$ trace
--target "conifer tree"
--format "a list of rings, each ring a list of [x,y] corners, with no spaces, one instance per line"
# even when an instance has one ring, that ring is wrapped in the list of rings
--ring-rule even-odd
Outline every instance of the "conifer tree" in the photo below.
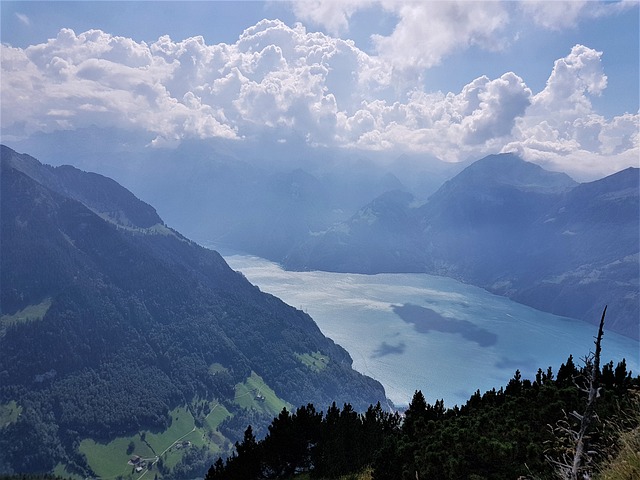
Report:
[[[412,439],[416,436],[419,424],[425,420],[427,413],[427,403],[421,390],[416,390],[414,395],[405,413],[405,417],[403,425],[403,431],[408,437]]]

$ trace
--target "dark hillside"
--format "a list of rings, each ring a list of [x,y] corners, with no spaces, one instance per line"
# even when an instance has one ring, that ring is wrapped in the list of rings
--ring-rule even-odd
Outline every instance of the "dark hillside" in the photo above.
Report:
[[[42,185],[60,194],[77,200],[95,212],[123,225],[141,228],[147,228],[159,223],[163,223],[154,208],[136,198],[133,194],[113,180],[98,174],[82,171],[74,167],[66,165],[54,168],[48,165],[43,165],[34,158],[25,154],[19,154],[2,144],[0,147],[5,166],[10,167],[22,172]]]
[[[170,425],[169,411],[199,399],[217,399],[233,412],[234,387],[255,372],[284,401],[295,404],[351,401],[361,410],[376,401],[385,401],[382,385],[353,371],[348,353],[323,335],[309,316],[258,290],[240,274],[231,270],[218,253],[202,248],[164,225],[152,209],[109,179],[70,168],[41,166],[33,159],[2,148],[1,248],[0,407],[10,410],[20,409],[23,414],[0,428],[0,471],[47,472],[60,462],[90,473],[75,451],[80,440],[88,437],[105,441],[145,429],[164,429]],[[302,359],[306,355],[323,355],[326,368],[310,369]]]
[[[526,245],[528,256],[526,265],[539,264],[541,269],[536,276],[523,276],[512,298],[540,309],[549,309],[554,313],[581,318],[596,318],[598,309],[607,302],[618,314],[610,320],[610,329],[637,339],[640,332],[638,323],[640,302],[639,290],[640,272],[639,244],[640,240],[640,173],[639,169],[629,168],[597,181],[579,185],[567,193],[535,223],[530,228],[529,241]],[[545,258],[546,262],[540,262],[540,258]]]

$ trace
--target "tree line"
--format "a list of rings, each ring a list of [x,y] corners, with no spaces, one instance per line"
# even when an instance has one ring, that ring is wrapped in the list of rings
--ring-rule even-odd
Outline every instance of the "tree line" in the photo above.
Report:
[[[243,440],[235,444],[235,452],[225,460],[219,458],[209,470],[205,480],[266,479],[293,478],[304,473],[309,478],[333,479],[371,469],[373,480],[394,480],[422,478],[455,479],[481,479],[553,478],[556,469],[551,459],[561,457],[565,447],[552,428],[560,422],[571,422],[565,412],[580,412],[586,402],[576,382],[589,373],[586,367],[577,368],[571,355],[556,372],[539,369],[533,380],[524,379],[518,370],[505,387],[481,393],[477,390],[462,407],[446,408],[442,399],[429,404],[421,391],[416,391],[404,415],[387,411],[378,404],[359,414],[347,403],[340,409],[334,402],[324,414],[311,404],[291,412],[285,409],[272,421],[264,438],[258,441],[251,426],[246,429]],[[640,376],[632,377],[624,359],[616,365],[612,362],[603,365],[599,372],[601,390],[595,410],[600,422],[588,439],[595,452],[593,468],[605,460],[615,447],[616,434],[609,428],[607,421],[622,415],[625,410],[632,409],[632,392],[640,387]]]

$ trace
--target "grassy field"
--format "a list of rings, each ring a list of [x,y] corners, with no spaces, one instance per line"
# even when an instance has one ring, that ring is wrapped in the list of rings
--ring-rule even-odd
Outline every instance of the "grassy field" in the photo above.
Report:
[[[0,404],[0,428],[4,427],[12,423],[16,422],[18,418],[22,411],[22,407],[17,404],[14,400],[4,404]]]
[[[343,476],[338,479],[340,480],[372,480],[372,469],[367,469],[362,472]],[[306,473],[304,474],[296,475],[294,478],[297,480],[310,480],[310,475]]]
[[[75,480],[84,480],[84,477],[81,476],[72,472],[67,469],[66,465],[60,463],[53,469],[53,474],[57,477],[62,479]]]
[[[4,315],[0,316],[0,336],[3,336],[7,328],[12,325],[33,321],[42,320],[51,305],[51,299],[47,298],[42,303],[34,305],[30,305],[12,315]]]
[[[211,431],[215,431],[222,422],[232,414],[222,405],[216,402],[211,402],[210,407],[211,410],[209,414],[205,419],[207,425]]]
[[[226,438],[216,431],[220,423],[226,418],[231,415],[224,406],[220,405],[217,401],[209,401],[210,414],[202,419],[202,427],[198,429],[191,411],[185,406],[179,407],[170,412],[171,420],[171,426],[163,432],[156,432],[144,431],[128,437],[119,437],[106,444],[97,442],[91,439],[86,439],[81,442],[79,449],[86,457],[89,465],[98,477],[105,479],[111,479],[121,476],[125,478],[138,478],[142,473],[135,473],[134,467],[126,462],[135,455],[155,462],[157,457],[161,458],[164,466],[170,469],[174,468],[181,460],[190,447],[205,447],[214,454],[219,453]],[[126,454],[132,442],[134,447],[130,454]],[[156,468],[152,474],[161,476]],[[64,466],[59,466],[60,471],[64,471]],[[188,445],[182,444],[189,441]]]
[[[119,437],[107,443],[96,442],[92,439],[85,439],[80,443],[79,450],[86,458],[89,465],[97,477],[104,479],[114,479],[120,476],[127,480],[139,478],[143,472],[135,473],[135,467],[127,462],[135,455],[154,463],[160,457],[165,468],[171,470],[180,462],[189,448],[200,448],[205,447],[214,455],[220,453],[224,444],[229,442],[217,429],[224,420],[233,414],[215,399],[211,400],[195,398],[190,406],[182,406],[170,411],[171,425],[167,430],[160,432],[143,431],[127,437]],[[265,383],[257,374],[253,373],[246,381],[235,386],[235,403],[244,408],[251,408],[275,417],[284,407],[291,409],[291,405],[281,400]],[[4,418],[2,412],[13,412],[4,414],[8,418],[17,418],[18,405],[5,404],[0,407],[0,419]],[[161,476],[156,464],[149,474]],[[59,465],[56,471],[65,472],[64,465]],[[212,368],[215,372],[224,367],[213,365]]]
[[[133,466],[127,463],[132,456],[136,455],[144,459],[155,459],[157,455],[161,455],[176,441],[189,440],[185,437],[192,433],[195,425],[193,417],[186,407],[179,407],[170,412],[172,421],[171,426],[163,432],[153,432],[145,431],[129,437],[119,437],[106,444],[98,443],[91,439],[86,439],[81,442],[79,449],[86,457],[88,463],[97,476],[104,478],[114,478],[119,475],[126,477],[132,474]],[[127,454],[130,443],[134,445],[133,451]],[[182,456],[182,452],[173,464],[178,462]]]
[[[288,403],[278,398],[274,391],[253,371],[251,375],[245,382],[236,385],[234,402],[241,407],[252,409],[275,416],[284,408],[291,410],[292,406]]]
[[[329,361],[329,357],[318,352],[315,352],[311,354],[306,353],[304,354],[296,354],[296,358],[312,370],[317,372],[323,370],[327,365]]]
[[[86,439],[81,442],[78,450],[85,455],[88,463],[91,468],[98,477],[107,479],[116,477],[120,475],[126,477],[132,474],[133,467],[126,462],[135,454],[143,458],[154,458],[155,456],[152,450],[141,440],[140,435],[136,435],[129,437],[119,437],[106,444],[96,442],[91,439]],[[130,442],[134,443],[134,449],[132,454],[126,454]]]
[[[219,363],[214,363],[209,366],[208,372],[214,375],[217,373],[224,372],[228,372],[228,369],[221,364]]]
[[[185,436],[194,431],[195,427],[194,419],[190,411],[185,407],[179,407],[170,412],[171,420],[171,426],[165,431],[158,433],[146,433],[146,441],[153,449],[158,456],[170,447],[175,441],[184,439]]]

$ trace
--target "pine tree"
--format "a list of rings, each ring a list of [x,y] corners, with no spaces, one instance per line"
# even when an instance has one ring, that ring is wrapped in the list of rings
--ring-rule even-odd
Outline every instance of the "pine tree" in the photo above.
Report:
[[[405,417],[403,425],[403,431],[409,438],[413,439],[416,435],[419,428],[419,424],[425,421],[427,413],[427,403],[421,390],[416,390],[414,395],[405,413]]]

